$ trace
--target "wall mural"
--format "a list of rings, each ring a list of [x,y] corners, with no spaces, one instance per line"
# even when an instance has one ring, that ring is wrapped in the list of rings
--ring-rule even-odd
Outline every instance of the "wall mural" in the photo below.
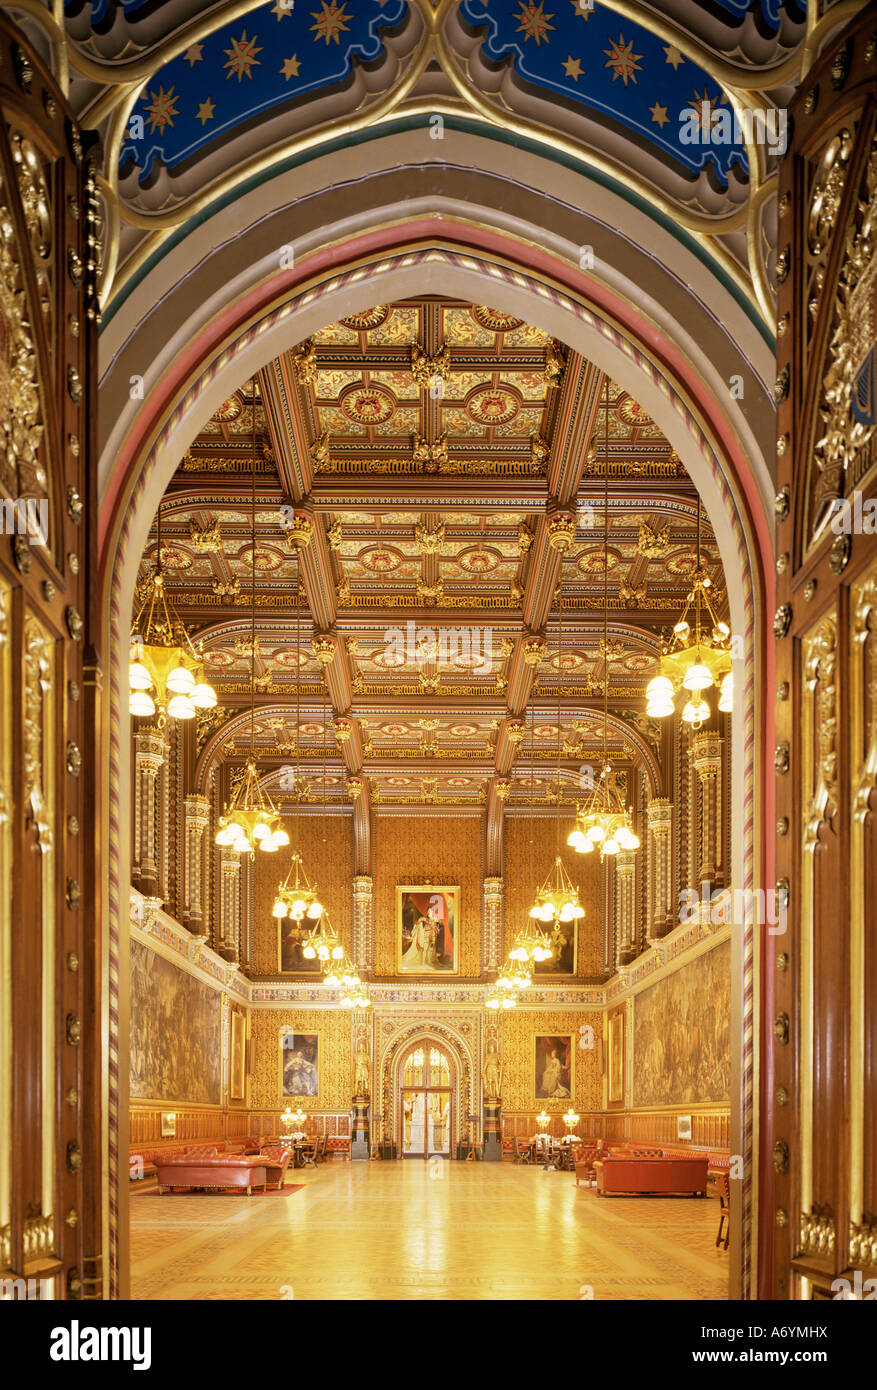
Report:
[[[151,1099],[181,1103],[219,1105],[221,1101],[221,1007],[218,993],[137,941],[131,942],[130,1094],[132,1099]]]
[[[730,942],[726,942],[634,997],[634,1106],[728,1101],[730,1084]]]

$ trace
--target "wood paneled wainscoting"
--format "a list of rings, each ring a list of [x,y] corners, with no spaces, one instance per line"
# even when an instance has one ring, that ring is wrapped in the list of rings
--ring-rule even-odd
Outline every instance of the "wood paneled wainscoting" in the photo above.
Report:
[[[728,1153],[730,1142],[730,1111],[728,1106],[679,1106],[666,1108],[588,1113],[581,1114],[575,1132],[583,1138],[672,1146],[690,1146],[695,1149],[707,1148]],[[504,1114],[502,1118],[503,1138],[529,1137],[538,1132],[536,1117],[539,1110]],[[678,1120],[679,1116],[691,1116],[691,1139],[686,1141],[678,1138]],[[559,1136],[567,1132],[560,1112],[553,1115],[546,1132]]]
[[[282,1110],[254,1111],[236,1108],[176,1106],[171,1103],[132,1105],[130,1113],[130,1147],[165,1144],[169,1146],[212,1140],[232,1140],[252,1135],[260,1138],[285,1132],[281,1120]],[[347,1112],[319,1112],[308,1114],[305,1126],[306,1132],[336,1136],[350,1136],[350,1118]],[[161,1131],[161,1115],[170,1112],[176,1115],[175,1135],[163,1137]]]

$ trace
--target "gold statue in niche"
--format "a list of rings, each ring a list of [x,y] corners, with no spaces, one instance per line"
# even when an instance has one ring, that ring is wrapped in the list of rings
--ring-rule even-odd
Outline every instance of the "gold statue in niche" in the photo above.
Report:
[[[495,1040],[490,1040],[482,1071],[482,1080],[485,1100],[497,1100],[501,1098],[502,1075],[502,1067]]]
[[[361,1038],[356,1051],[354,1069],[354,1097],[360,1097],[370,1097],[370,1061],[366,1039]]]

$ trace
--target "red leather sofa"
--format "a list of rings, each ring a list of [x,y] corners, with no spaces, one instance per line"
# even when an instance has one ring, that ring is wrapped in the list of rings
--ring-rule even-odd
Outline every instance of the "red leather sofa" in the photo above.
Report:
[[[267,1165],[259,1156],[251,1157],[241,1155],[195,1154],[156,1157],[155,1163],[160,1193],[176,1190],[189,1191],[200,1188],[224,1190],[231,1188],[245,1190],[249,1196],[255,1186],[265,1189],[267,1182]]]
[[[671,1194],[705,1196],[707,1188],[708,1162],[706,1156],[667,1157],[659,1156],[617,1155],[597,1159],[594,1163],[598,1193],[602,1195],[615,1194],[622,1195]]]
[[[177,1156],[185,1156],[193,1154],[210,1155],[259,1153],[259,1139],[251,1136],[232,1140],[214,1139],[186,1143],[170,1142],[164,1144],[132,1146],[129,1151],[129,1179],[134,1182],[155,1176],[157,1160]]]
[[[339,1154],[345,1158],[350,1159],[350,1138],[347,1136],[328,1136],[325,1152],[326,1156],[334,1156]]]

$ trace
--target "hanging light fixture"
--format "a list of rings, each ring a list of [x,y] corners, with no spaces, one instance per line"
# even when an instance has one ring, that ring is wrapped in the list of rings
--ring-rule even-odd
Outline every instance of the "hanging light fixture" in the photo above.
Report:
[[[486,1007],[492,1010],[507,1010],[515,1007],[517,1003],[517,991],[512,987],[500,987],[498,981],[489,987],[485,1002]]]
[[[646,686],[647,715],[661,719],[674,713],[676,696],[683,691],[689,695],[680,715],[683,722],[697,730],[709,717],[710,709],[703,693],[715,685],[719,689],[718,710],[729,713],[733,707],[733,683],[730,632],[728,624],[717,616],[710,595],[711,581],[701,563],[701,501],[697,499],[696,567],[683,611],[668,639],[663,644],[658,673]]]
[[[544,882],[537,891],[529,913],[531,919],[545,923],[578,921],[585,916],[585,910],[580,901],[578,890],[573,884],[558,855]]]
[[[220,818],[215,843],[240,853],[275,852],[281,847],[289,844],[289,836],[280,824],[280,816],[270,797],[261,787],[255,756],[255,670],[256,646],[256,415],[254,394],[253,398],[251,524],[252,540],[251,674],[251,748],[244,778]]]
[[[129,655],[129,710],[132,716],[150,717],[158,710],[161,723],[167,715],[180,720],[195,717],[197,710],[216,708],[217,694],[204,677],[204,660],[200,642],[196,650],[185,626],[168,600],[162,563],[161,510],[160,504],[157,515],[157,543],[155,568],[149,579],[147,590],[132,625]]]
[[[608,635],[608,608],[609,454],[608,426],[609,403],[608,380],[605,376],[604,514],[604,612],[602,649],[604,670],[603,713],[603,762],[600,775],[600,784],[577,809],[576,824],[566,842],[578,853],[589,853],[598,847],[602,861],[605,856],[638,849],[640,841],[634,830],[631,816],[620,793],[608,756],[608,698],[610,661]]]
[[[296,850],[293,854],[289,871],[284,882],[279,885],[271,914],[278,919],[286,917],[293,921],[300,922],[306,919],[313,921],[319,920],[325,911],[319,899],[316,884],[310,882],[305,872],[300,854]]]

